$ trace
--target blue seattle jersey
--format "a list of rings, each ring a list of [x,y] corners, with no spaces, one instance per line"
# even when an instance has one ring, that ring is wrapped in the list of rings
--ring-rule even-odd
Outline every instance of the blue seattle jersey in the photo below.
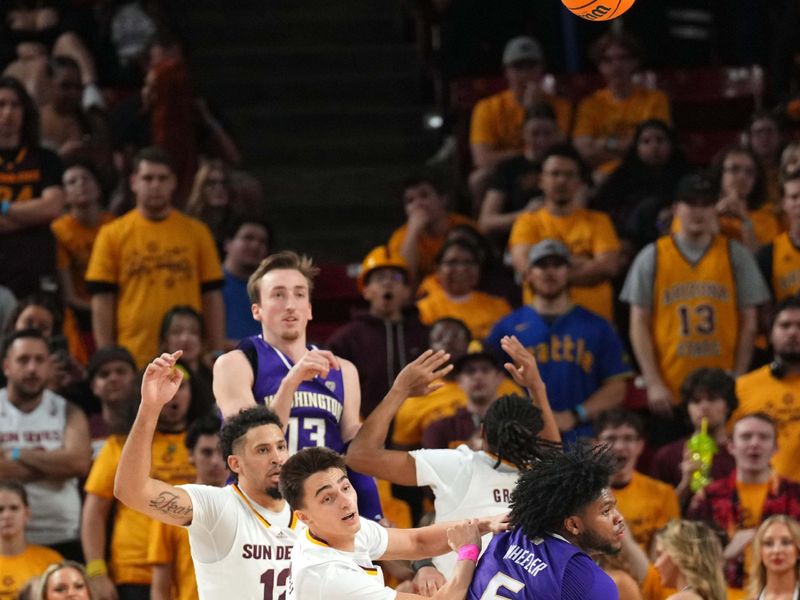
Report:
[[[512,600],[618,600],[618,591],[612,580],[581,550],[560,537],[550,536],[532,541],[519,529],[495,535],[479,561],[466,600],[496,600],[501,598]]]
[[[510,359],[501,351],[500,340],[504,335],[514,335],[536,358],[542,378],[546,385],[551,406],[554,411],[569,410],[582,403],[611,378],[631,375],[631,369],[620,338],[606,320],[578,305],[549,324],[535,311],[527,305],[498,321],[486,341],[487,345],[505,361]],[[569,442],[580,436],[592,436],[590,425],[582,425],[565,437],[564,441]]]
[[[341,370],[330,369],[327,378],[315,377],[312,381],[303,381],[295,392],[286,435],[290,455],[305,447],[324,446],[342,454],[346,453],[346,445],[341,435],[340,423],[344,407],[345,390]],[[238,347],[248,358],[254,370],[253,394],[257,403],[268,406],[277,392],[281,382],[293,365],[289,358],[258,336],[252,336],[241,341]],[[375,482],[372,478],[348,469],[349,478],[358,495],[359,514],[373,520],[380,520],[383,514]]]

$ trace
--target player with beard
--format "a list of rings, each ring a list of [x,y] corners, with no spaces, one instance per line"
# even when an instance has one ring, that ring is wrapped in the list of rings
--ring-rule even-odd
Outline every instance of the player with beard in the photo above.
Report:
[[[765,412],[775,421],[778,429],[778,450],[773,459],[772,465],[780,476],[800,481],[800,461],[796,460],[800,452],[800,297],[791,296],[776,306],[770,333],[770,341],[774,354],[773,361],[769,364],[739,377],[736,384],[736,392],[740,407],[731,415],[730,422],[734,423],[744,415],[757,412]]]
[[[310,297],[314,279],[319,270],[308,257],[289,251],[272,254],[262,262],[248,280],[248,293],[251,300],[253,318],[261,323],[262,334],[244,339],[237,349],[222,355],[214,364],[213,389],[218,404],[226,420],[241,410],[257,404],[269,407],[286,426],[286,436],[290,455],[309,446],[323,446],[343,454],[360,427],[360,409],[361,395],[357,369],[352,363],[306,343],[306,327],[312,316]],[[372,478],[350,471],[349,476],[359,494],[359,513],[373,520],[380,520],[382,516],[376,485]]]
[[[541,457],[535,468],[522,474],[511,496],[510,529],[506,532],[495,535],[478,564],[468,595],[468,600],[504,598],[523,600],[538,598],[558,598],[562,600],[618,600],[618,592],[615,583],[588,555],[597,553],[614,554],[620,551],[625,525],[609,485],[615,462],[613,456],[606,450],[578,444],[565,453],[553,450]]]
[[[278,490],[281,467],[289,456],[281,424],[275,414],[263,407],[251,407],[228,419],[220,433],[220,445],[224,459],[236,482],[223,488],[194,484],[174,486],[150,476],[151,446],[161,411],[179,389],[183,375],[181,370],[174,368],[179,352],[171,354],[164,353],[147,366],[142,383],[142,400],[138,414],[123,449],[115,481],[114,492],[118,499],[131,508],[161,522],[188,528],[200,599],[220,598],[236,590],[238,598],[253,600],[276,597],[282,592],[288,578],[291,553],[297,520]]]
[[[569,442],[580,436],[592,436],[591,421],[603,411],[621,404],[626,391],[626,379],[632,375],[620,338],[606,320],[580,306],[573,304],[569,294],[569,272],[572,256],[564,244],[554,239],[545,239],[530,249],[525,281],[531,288],[535,295],[531,303],[518,309],[497,323],[487,338],[487,346],[508,362],[500,343],[504,336],[514,336],[535,355],[550,398],[553,411],[564,441]]]

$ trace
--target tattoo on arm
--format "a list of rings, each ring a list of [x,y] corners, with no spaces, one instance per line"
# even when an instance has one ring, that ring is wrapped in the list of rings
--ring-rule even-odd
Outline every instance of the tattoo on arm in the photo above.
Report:
[[[193,508],[191,504],[185,505],[180,503],[178,495],[173,493],[164,491],[149,502],[149,507],[170,516],[177,517],[191,517]]]

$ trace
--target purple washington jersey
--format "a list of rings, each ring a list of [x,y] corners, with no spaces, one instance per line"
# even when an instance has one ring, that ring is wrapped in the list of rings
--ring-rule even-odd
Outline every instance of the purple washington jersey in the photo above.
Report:
[[[316,377],[312,380],[302,382],[295,393],[290,414],[286,435],[290,455],[306,447],[326,447],[344,455],[347,446],[341,436],[340,421],[343,413],[345,392],[341,370],[331,369],[326,378]],[[266,342],[259,335],[242,339],[238,347],[247,357],[253,369],[254,375],[253,394],[257,404],[269,406],[283,379],[294,364],[288,357]],[[349,478],[358,495],[359,514],[373,520],[380,520],[383,516],[375,482],[372,478],[348,469]]]
[[[295,393],[293,401],[286,435],[290,454],[296,453],[299,449],[315,446],[324,446],[340,453],[345,452],[345,445],[342,439],[339,425],[344,407],[344,387],[341,370],[331,369],[325,379],[318,377],[301,383]],[[279,389],[280,383],[294,364],[289,358],[266,342],[260,336],[248,337],[240,343],[239,348],[247,353],[248,346],[255,350],[257,357],[257,368],[254,376],[253,393],[257,403],[268,406]]]
[[[519,528],[494,536],[478,564],[467,596],[467,600],[494,600],[500,598],[512,600],[618,600],[618,593],[615,583],[585,553],[559,536],[550,536],[532,541]]]

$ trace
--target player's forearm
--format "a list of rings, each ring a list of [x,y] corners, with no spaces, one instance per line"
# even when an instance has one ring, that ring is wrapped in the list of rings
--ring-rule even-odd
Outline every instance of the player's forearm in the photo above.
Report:
[[[755,308],[747,308],[740,312],[739,334],[737,344],[734,366],[734,374],[739,375],[746,373],[749,369],[752,357],[757,331],[757,314]]]
[[[123,447],[115,477],[114,488],[114,494],[120,501],[133,508],[137,508],[142,502],[147,500],[147,489],[150,478],[152,459],[152,445],[159,414],[153,407],[141,404],[136,418]]]
[[[268,406],[278,417],[283,426],[285,433],[288,426],[290,415],[295,393],[300,385],[301,381],[296,381],[292,379],[287,375],[281,382],[279,387],[275,395]]]
[[[213,350],[222,350],[225,346],[225,313],[223,297],[220,290],[211,290],[203,293],[202,300],[203,312],[203,316],[207,338],[208,347]]]
[[[440,588],[432,597],[435,600],[464,600],[468,590],[477,564],[471,560],[458,560],[456,564],[455,568],[450,578],[445,585]]]
[[[363,453],[369,453],[382,448],[387,437],[390,424],[402,403],[408,395],[392,387],[384,398],[361,425],[360,429],[351,442],[348,451],[348,460],[351,456],[351,451],[355,460]],[[353,467],[358,470],[354,463]]]
[[[541,439],[557,443],[561,443],[561,437],[560,432],[547,396],[546,387],[540,377],[538,382],[533,382],[528,385],[527,389],[534,405],[540,409],[542,415],[543,427],[539,435]]]

